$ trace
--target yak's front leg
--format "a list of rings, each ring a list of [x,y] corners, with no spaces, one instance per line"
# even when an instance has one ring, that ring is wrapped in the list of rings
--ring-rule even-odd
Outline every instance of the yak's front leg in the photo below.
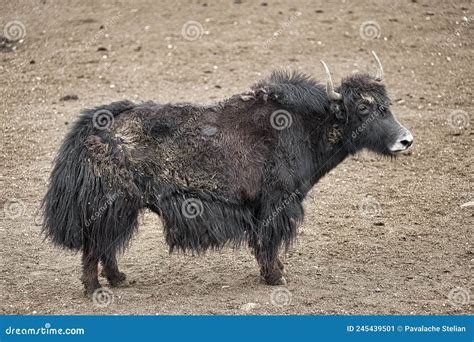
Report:
[[[285,273],[284,266],[283,262],[281,261],[279,257],[277,257],[277,265],[280,270],[283,274]]]
[[[283,263],[279,257],[277,257],[276,262],[278,267],[282,273],[283,274],[285,274],[286,273],[284,268],[284,264]],[[264,276],[263,272],[261,269],[261,273],[260,273],[262,277]]]
[[[272,246],[269,244],[264,244],[258,243],[253,246],[256,259],[260,267],[260,273],[263,278],[268,285],[286,285],[286,280],[283,275],[283,264],[280,260],[278,256],[278,246]]]
[[[113,287],[118,286],[124,283],[126,279],[125,273],[119,271],[115,251],[111,251],[101,256],[101,260],[103,268],[102,275],[106,277],[109,283]]]
[[[98,278],[98,266],[99,258],[98,254],[93,252],[89,247],[87,243],[84,248],[82,257],[83,271],[81,278],[81,280],[84,286],[86,295],[89,296],[93,294],[95,290],[101,287]]]

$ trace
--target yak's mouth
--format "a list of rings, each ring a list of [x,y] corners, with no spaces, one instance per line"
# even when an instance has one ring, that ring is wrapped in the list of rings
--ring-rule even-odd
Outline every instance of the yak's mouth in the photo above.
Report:
[[[409,147],[406,148],[393,150],[391,149],[390,148],[390,153],[396,155],[397,155],[403,152],[408,150],[409,149],[411,148]]]

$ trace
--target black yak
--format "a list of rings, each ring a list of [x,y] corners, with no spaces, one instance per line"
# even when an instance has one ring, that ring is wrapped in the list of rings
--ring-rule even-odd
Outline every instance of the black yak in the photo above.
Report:
[[[99,288],[98,264],[102,262],[104,275],[112,287],[125,281],[125,275],[118,270],[116,254],[124,249],[137,228],[139,213],[146,207],[161,217],[170,251],[179,250],[199,253],[229,245],[237,247],[244,243],[249,245],[256,257],[262,278],[270,285],[285,284],[283,265],[278,256],[280,248],[287,248],[295,238],[297,226],[303,219],[302,201],[315,183],[348,156],[362,149],[368,149],[382,155],[391,156],[410,147],[413,135],[394,118],[389,108],[390,103],[383,81],[382,65],[374,53],[378,66],[378,75],[354,74],[343,79],[339,87],[334,88],[327,66],[322,62],[328,76],[326,88],[301,73],[274,72],[267,78],[257,83],[248,91],[213,105],[141,103],[122,101],[84,111],[67,135],[56,158],[48,189],[43,202],[44,219],[43,230],[54,243],[65,248],[82,251],[83,274],[81,279],[89,295]]]

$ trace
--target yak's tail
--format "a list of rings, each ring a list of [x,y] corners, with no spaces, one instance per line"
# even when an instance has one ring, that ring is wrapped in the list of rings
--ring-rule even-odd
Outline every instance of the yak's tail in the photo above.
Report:
[[[115,165],[119,163],[126,163],[126,156],[117,154],[123,152],[118,149],[117,142],[111,138],[109,127],[102,125],[107,124],[106,120],[113,122],[117,115],[134,107],[133,102],[121,101],[91,110],[86,110],[68,133],[55,160],[47,192],[42,203],[43,217],[43,231],[55,244],[66,248],[78,250],[87,246],[100,251],[126,244],[137,225],[138,208],[142,203],[133,196],[134,191],[131,180],[124,180],[124,175],[118,175],[120,169],[126,169],[126,165]],[[97,113],[102,114],[102,118],[97,118]]]

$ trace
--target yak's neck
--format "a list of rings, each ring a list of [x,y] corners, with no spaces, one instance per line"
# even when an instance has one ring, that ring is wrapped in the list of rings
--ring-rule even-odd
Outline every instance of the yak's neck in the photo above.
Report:
[[[311,172],[312,174],[310,177],[312,185],[316,184],[321,178],[341,163],[349,154],[342,140],[341,132],[334,131],[333,126],[322,130],[313,146],[312,156],[313,160],[313,168]]]

